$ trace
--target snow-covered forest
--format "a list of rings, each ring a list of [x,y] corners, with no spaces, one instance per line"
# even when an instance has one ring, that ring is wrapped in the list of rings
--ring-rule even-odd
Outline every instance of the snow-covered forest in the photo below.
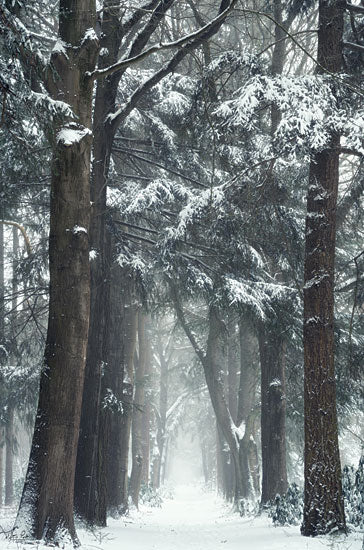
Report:
[[[0,0],[0,548],[11,549],[83,546],[87,549],[228,549],[364,549],[364,171],[364,118],[362,77],[364,73],[364,0]]]

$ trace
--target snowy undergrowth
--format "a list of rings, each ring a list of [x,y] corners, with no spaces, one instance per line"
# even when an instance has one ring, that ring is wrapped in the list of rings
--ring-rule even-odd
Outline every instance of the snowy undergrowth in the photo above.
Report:
[[[348,536],[334,536],[318,537],[314,539],[302,537],[298,526],[273,527],[271,519],[267,515],[242,517],[232,511],[231,507],[213,493],[204,492],[197,484],[177,487],[173,499],[165,498],[161,507],[151,507],[141,504],[139,511],[133,510],[129,516],[117,520],[111,519],[106,529],[91,531],[80,529],[78,533],[84,550],[118,550],[122,548],[136,550],[302,550],[361,550],[363,533],[353,532]],[[11,541],[1,534],[0,539],[0,550],[50,550],[51,547],[41,544],[32,545]],[[12,519],[9,515],[1,518],[0,524],[7,530],[11,527]]]

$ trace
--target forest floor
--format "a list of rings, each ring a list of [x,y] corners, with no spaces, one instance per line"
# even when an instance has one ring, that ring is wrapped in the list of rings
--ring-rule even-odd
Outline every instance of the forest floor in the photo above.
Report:
[[[93,532],[79,529],[78,533],[84,550],[244,550],[361,550],[363,533],[353,532],[348,536],[328,536],[311,539],[300,536],[299,527],[274,527],[270,519],[265,516],[243,518],[232,512],[231,508],[213,493],[204,492],[198,485],[176,487],[173,498],[164,500],[160,508],[147,507],[143,505],[139,511],[132,511],[128,517],[120,520],[110,520],[107,528]],[[3,532],[10,528],[12,519],[9,513],[4,513],[0,521],[0,550],[47,550],[51,547],[40,544],[32,545],[8,540]]]

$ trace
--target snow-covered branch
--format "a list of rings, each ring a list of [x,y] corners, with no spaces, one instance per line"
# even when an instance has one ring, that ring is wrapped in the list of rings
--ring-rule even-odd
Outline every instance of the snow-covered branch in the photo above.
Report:
[[[202,41],[210,37],[210,34],[214,34],[225,20],[228,15],[234,8],[237,3],[237,0],[231,0],[230,5],[216,17],[203,27],[177,40],[166,43],[160,43],[151,47],[137,55],[133,57],[128,57],[110,66],[103,69],[98,69],[88,74],[88,77],[94,80],[107,76],[120,70],[124,70],[129,67],[143,60],[153,54],[159,52],[181,48],[189,44],[196,44],[195,48],[202,43]]]

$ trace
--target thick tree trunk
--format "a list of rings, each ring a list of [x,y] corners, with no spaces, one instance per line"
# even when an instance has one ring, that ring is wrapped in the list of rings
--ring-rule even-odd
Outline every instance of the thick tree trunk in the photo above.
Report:
[[[110,250],[111,242],[105,233],[107,180],[114,132],[105,123],[106,115],[114,110],[119,75],[112,75],[106,79],[102,79],[97,83],[93,126],[94,130],[93,157],[91,184],[91,199],[92,205],[90,229],[90,247],[92,252],[91,275],[90,323],[79,441],[75,482],[75,507],[79,515],[90,524],[106,525],[106,504],[105,463],[102,448],[107,428],[104,424],[100,433],[101,411],[101,381],[103,369],[108,362],[106,342],[109,322],[110,264]],[[99,68],[111,65],[117,61],[121,40],[120,22],[114,0],[105,2],[100,46],[106,54],[100,57]]]
[[[98,82],[95,103],[94,132],[94,156],[92,178],[92,199],[93,205],[91,229],[91,246],[98,255],[91,272],[91,304],[90,333],[87,357],[85,387],[81,425],[81,436],[78,454],[75,491],[76,495],[76,506],[80,515],[90,523],[104,524],[105,518],[103,487],[98,480],[104,479],[106,473],[99,470],[105,467],[106,461],[95,461],[95,457],[99,456],[105,433],[100,434],[100,387],[101,365],[108,362],[104,344],[104,333],[108,324],[108,293],[107,286],[108,272],[105,263],[104,237],[105,229],[107,181],[110,163],[111,150],[116,130],[135,105],[122,117],[108,119],[107,115],[114,114],[116,110],[116,96],[118,85],[126,69],[115,72]],[[123,36],[120,21],[120,11],[123,7],[123,1],[105,0],[103,7],[103,17],[101,37],[101,46],[104,54],[99,61],[99,69],[116,63]],[[149,9],[153,10],[149,20],[137,35],[128,52],[131,58],[139,54],[144,48],[175,0],[163,0],[146,4],[146,10],[135,9],[134,17],[130,18],[131,26],[126,25],[126,31],[134,31]],[[187,49],[180,51],[167,66],[157,73],[149,88],[145,86],[134,98],[139,99],[154,85],[173,70],[187,53]],[[125,437],[129,432],[129,420],[125,425]],[[214,34],[221,25],[217,25],[209,34]],[[224,9],[226,2],[223,0],[220,10]]]
[[[131,496],[133,504],[138,507],[140,487],[142,478],[143,464],[143,428],[145,409],[145,378],[147,355],[147,348],[148,344],[145,323],[145,314],[139,310],[138,319],[138,358],[136,362],[135,377],[135,382],[134,403],[132,417],[132,468],[130,480],[130,488],[129,492]]]
[[[262,326],[258,337],[261,367],[261,428],[262,450],[262,490],[261,501],[263,505],[273,500],[277,494],[284,495],[287,490],[286,447],[286,434],[285,430],[286,414],[285,354],[286,346],[284,341],[275,331],[271,332],[268,328]]]
[[[327,149],[315,155],[311,162],[310,169],[307,201],[304,303],[304,352],[305,374],[304,392],[305,404],[305,489],[304,516],[301,530],[303,535],[312,536],[328,533],[334,530],[345,530],[345,520],[341,481],[341,471],[338,440],[334,359],[334,272],[337,198],[339,177],[339,154],[340,138],[339,134],[332,134],[330,144]],[[319,4],[319,22],[318,61],[321,66],[333,73],[341,71],[342,59],[343,8],[340,1],[321,0]]]
[[[59,10],[59,37],[66,51],[54,50],[51,59],[53,67],[51,74],[57,74],[57,79],[48,83],[54,99],[68,101],[77,119],[57,128],[53,148],[53,159],[51,171],[51,192],[49,248],[50,262],[50,291],[48,327],[43,369],[41,373],[39,401],[28,469],[14,532],[24,532],[31,537],[53,541],[59,536],[68,534],[76,541],[73,512],[74,479],[89,321],[90,292],[89,287],[89,246],[88,237],[90,210],[89,180],[92,137],[90,132],[93,82],[85,77],[85,73],[94,69],[98,50],[98,42],[94,33],[89,31],[95,26],[95,2],[83,0],[61,0]]]

